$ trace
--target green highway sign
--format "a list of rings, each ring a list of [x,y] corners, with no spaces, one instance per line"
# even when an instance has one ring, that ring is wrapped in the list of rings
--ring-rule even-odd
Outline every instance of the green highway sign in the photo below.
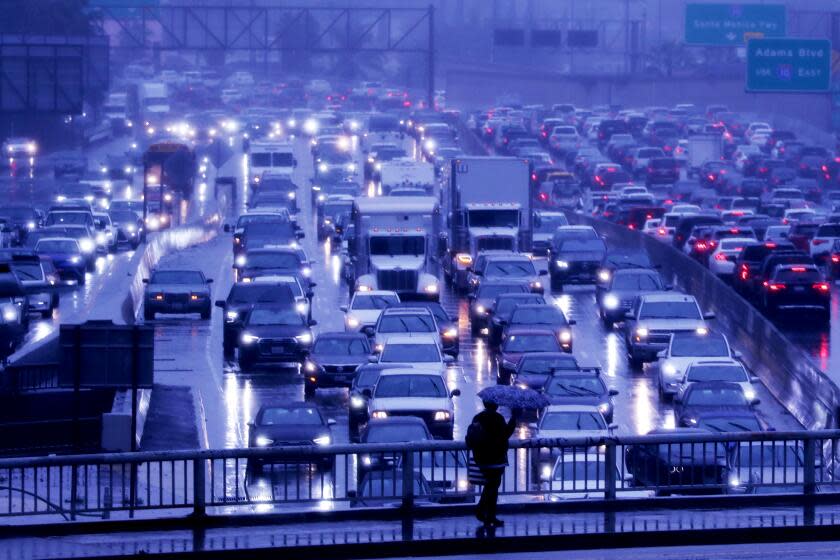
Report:
[[[752,39],[747,42],[746,90],[756,92],[815,92],[828,91],[830,86],[832,53],[830,40],[796,39]]]
[[[784,37],[786,33],[786,13],[784,4],[687,4],[685,12],[685,40],[686,44],[701,45],[734,46],[743,45],[749,37]]]

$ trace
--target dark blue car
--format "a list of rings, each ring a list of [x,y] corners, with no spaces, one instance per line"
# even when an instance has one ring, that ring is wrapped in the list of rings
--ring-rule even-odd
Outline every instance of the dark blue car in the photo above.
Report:
[[[75,280],[80,284],[84,284],[85,280],[86,262],[83,256],[77,240],[70,238],[43,238],[39,240],[35,246],[35,251],[40,255],[50,257],[60,278],[64,280]]]

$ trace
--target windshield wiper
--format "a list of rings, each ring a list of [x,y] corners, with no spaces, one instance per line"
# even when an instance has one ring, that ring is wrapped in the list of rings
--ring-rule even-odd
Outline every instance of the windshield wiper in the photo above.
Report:
[[[579,389],[579,390],[591,395],[598,395],[598,392],[594,391],[591,389],[584,387],[575,385],[571,385],[572,388]]]

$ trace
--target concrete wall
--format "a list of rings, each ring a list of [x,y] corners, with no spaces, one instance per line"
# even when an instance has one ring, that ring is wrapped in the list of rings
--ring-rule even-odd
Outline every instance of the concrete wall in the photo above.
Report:
[[[761,114],[768,118],[778,115],[807,123],[821,130],[828,130],[830,126],[830,99],[828,94],[767,94],[745,93],[742,79],[682,78],[571,77],[547,72],[541,73],[496,65],[483,68],[453,66],[443,69],[441,86],[447,90],[447,101],[451,106],[474,109],[490,107],[502,96],[508,94],[517,96],[523,103],[547,103],[570,102],[582,107],[614,103],[630,107],[639,107],[657,105],[672,106],[677,103],[694,103],[702,107],[711,104],[724,103],[734,110]]]

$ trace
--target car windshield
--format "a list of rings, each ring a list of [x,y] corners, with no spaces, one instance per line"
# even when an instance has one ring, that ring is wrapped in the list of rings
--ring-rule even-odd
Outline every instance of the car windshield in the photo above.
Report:
[[[688,372],[686,378],[687,382],[703,382],[712,381],[735,382],[743,382],[748,381],[748,377],[743,367],[738,364],[717,364],[715,365],[692,365]]]
[[[403,496],[403,479],[402,474],[396,474],[391,471],[380,472],[374,471],[367,475],[363,483],[360,495],[364,498],[394,498]],[[423,488],[419,479],[415,476],[412,483],[413,495],[417,496],[421,496],[428,493],[428,490]]]
[[[411,441],[423,441],[429,439],[424,425],[420,424],[406,424],[400,423],[395,425],[373,425],[369,426],[365,440],[366,443],[393,443]]]
[[[410,344],[390,343],[385,345],[380,361],[386,363],[413,363],[417,362],[428,363],[437,363],[442,362],[438,348],[435,344]]]
[[[415,458],[415,464],[419,464],[421,468],[437,467],[452,468],[466,468],[468,464],[466,455],[464,452],[452,450],[453,451],[439,451],[420,453],[420,456]]]
[[[410,332],[430,333],[435,331],[435,327],[434,320],[431,315],[425,314],[397,314],[395,315],[386,315],[381,318],[377,331],[381,333],[412,333]]]
[[[371,255],[391,256],[406,255],[423,255],[425,251],[425,237],[421,235],[413,236],[387,236],[369,237]]]
[[[110,214],[111,220],[114,222],[135,222],[139,219],[136,213],[129,211],[112,211]]]
[[[477,293],[477,299],[494,299],[500,295],[506,293],[526,293],[531,290],[523,284],[509,285],[507,284],[503,285],[481,284]]]
[[[352,309],[357,310],[382,310],[392,305],[399,303],[399,298],[395,295],[366,295],[357,293],[353,300]]]
[[[276,215],[266,216],[265,214],[259,215],[250,215],[246,214],[239,217],[236,224],[236,229],[243,229],[247,226],[254,224],[288,224],[289,220],[283,215]]]
[[[657,291],[662,289],[662,285],[658,275],[653,273],[649,274],[622,274],[616,273],[613,278],[612,289],[619,291]]]
[[[48,215],[45,221],[45,226],[62,225],[86,225],[92,222],[91,214],[83,212],[55,212]]]
[[[516,309],[511,316],[510,323],[523,324],[566,325],[567,321],[562,312],[556,307],[552,305],[543,305],[545,306],[522,308]]]
[[[744,406],[748,404],[740,388],[732,387],[701,387],[695,385],[688,392],[684,401],[684,406]]]
[[[512,261],[507,261],[493,260],[488,263],[483,274],[487,277],[525,277],[537,275],[533,264],[530,260]]]
[[[20,281],[44,280],[43,271],[40,262],[14,262],[11,268]]]
[[[268,302],[273,301],[283,300],[286,293],[285,289],[279,286],[252,284],[236,284],[232,287],[229,299],[230,303],[253,303],[259,301],[264,301]]]
[[[35,247],[35,251],[50,253],[79,253],[80,251],[77,241],[72,240],[51,240],[48,239],[44,240],[39,240]]]
[[[379,369],[374,369],[363,369],[359,371],[354,383],[358,387],[371,387],[375,385],[381,373]]]
[[[290,253],[252,253],[246,255],[246,266],[250,268],[267,268],[290,269],[296,269],[300,267],[301,263],[297,255]]]
[[[420,397],[439,398],[448,396],[448,392],[442,377],[435,375],[385,375],[380,377],[375,389],[374,398]]]
[[[316,342],[311,353],[317,354],[330,355],[362,356],[368,354],[369,350],[363,339],[357,338],[348,338],[342,337],[340,338],[319,338]]]
[[[267,326],[271,325],[284,326],[304,326],[304,317],[295,308],[287,309],[255,308],[249,315],[248,322],[249,326]]]
[[[595,239],[591,240],[573,240],[565,241],[559,246],[558,250],[565,253],[584,252],[591,252],[600,253],[605,251],[604,243],[600,240]]]
[[[541,214],[536,217],[535,222],[535,231],[541,233],[553,233],[557,227],[567,225],[568,221],[565,216],[561,214],[555,215],[551,215]]]
[[[259,425],[263,426],[276,425],[322,425],[324,422],[317,408],[313,407],[272,407],[263,410]]]
[[[196,271],[158,271],[153,274],[150,283],[155,284],[204,284],[204,279],[201,273]]]
[[[550,379],[545,388],[545,393],[550,396],[565,397],[577,397],[598,396],[605,393],[605,387],[601,379],[594,375],[584,377],[582,376],[576,377],[559,375]]]
[[[657,302],[645,302],[642,306],[639,316],[640,319],[703,319],[696,304],[694,301],[661,301]]]
[[[503,347],[503,352],[516,352],[520,353],[531,352],[555,352],[561,350],[556,337],[551,334],[515,334],[506,338]]]
[[[540,424],[540,430],[605,430],[607,427],[602,415],[594,412],[568,411],[561,412],[549,412],[545,414]]]
[[[784,283],[786,282],[794,284],[804,283],[808,284],[822,282],[823,278],[819,271],[813,268],[798,267],[794,267],[789,269],[782,269],[778,270],[774,278],[774,281]]]
[[[543,297],[535,294],[533,296],[523,297],[501,297],[497,298],[495,306],[495,315],[504,315],[509,313],[517,306],[523,304],[544,304],[546,303]]]
[[[831,225],[824,225],[820,226],[817,232],[816,237],[840,237],[840,224],[833,224]]]
[[[734,417],[708,418],[701,418],[697,427],[706,430],[717,433],[734,432],[759,432],[764,430],[760,423],[755,417],[745,416],[732,416]]]
[[[703,335],[693,336],[675,335],[672,340],[670,354],[675,357],[695,356],[702,357],[729,357],[729,350],[727,342],[722,335]]]
[[[523,357],[520,369],[520,375],[554,374],[557,371],[578,370],[577,360],[572,356],[553,357],[545,358],[535,355],[533,356],[527,356]]]

